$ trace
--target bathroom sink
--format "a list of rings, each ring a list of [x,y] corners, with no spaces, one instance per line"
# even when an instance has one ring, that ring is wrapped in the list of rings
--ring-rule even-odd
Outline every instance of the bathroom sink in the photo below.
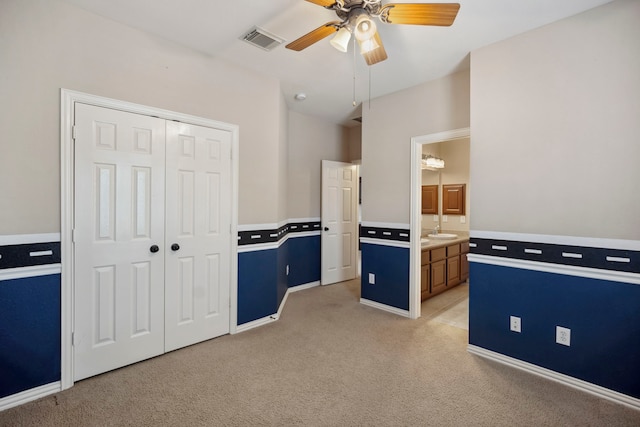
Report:
[[[428,243],[429,241],[429,239],[425,238],[421,238],[420,242],[421,244]]]
[[[454,239],[458,237],[458,235],[454,234],[442,233],[438,233],[440,234],[430,234],[427,236],[431,239],[440,240],[450,240]]]

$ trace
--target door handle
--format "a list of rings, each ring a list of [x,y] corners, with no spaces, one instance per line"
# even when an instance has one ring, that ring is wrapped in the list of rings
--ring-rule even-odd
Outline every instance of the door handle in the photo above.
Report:
[[[171,250],[174,251],[178,251],[180,248],[179,244],[175,243],[174,242],[171,246]]]
[[[324,227],[324,231],[329,231],[329,228],[328,227]]]
[[[158,245],[152,245],[149,250],[151,251],[149,252],[155,253],[159,251],[159,249]]]

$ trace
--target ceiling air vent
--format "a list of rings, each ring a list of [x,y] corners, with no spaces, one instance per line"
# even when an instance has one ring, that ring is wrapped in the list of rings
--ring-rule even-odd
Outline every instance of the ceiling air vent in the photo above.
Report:
[[[243,40],[255,46],[268,51],[272,50],[276,47],[284,42],[284,39],[280,38],[258,27],[255,27],[252,29],[242,37],[242,41]]]

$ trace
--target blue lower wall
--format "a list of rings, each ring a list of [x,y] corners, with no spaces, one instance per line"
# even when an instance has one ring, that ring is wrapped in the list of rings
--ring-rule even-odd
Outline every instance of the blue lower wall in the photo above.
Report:
[[[361,285],[361,298],[405,310],[409,310],[409,267],[410,253],[409,248],[373,244],[369,243],[361,243],[362,276]],[[371,285],[367,282],[369,273],[375,274],[375,284]]]
[[[238,325],[269,316],[277,312],[278,307],[277,296],[277,285],[278,249],[267,249],[248,252],[242,252],[238,254],[238,317],[237,321]]]
[[[580,277],[472,262],[470,268],[469,340],[470,344],[518,359],[640,399],[640,285]],[[571,329],[571,347],[555,343],[555,326],[561,326]],[[522,333],[517,333],[509,331],[509,319],[511,315],[521,317]]]
[[[242,252],[238,253],[238,325],[260,319],[276,313],[289,287],[320,281],[320,235],[313,235],[287,239],[276,248]],[[289,275],[285,272],[289,265]]]
[[[299,237],[293,238],[288,240],[288,253],[290,269],[290,273],[288,279],[288,286],[292,287],[304,284],[320,281],[321,273],[321,238],[319,234],[315,236]]]
[[[0,397],[4,397],[46,384],[59,381],[61,377],[61,363],[60,274],[49,275],[0,281]]]

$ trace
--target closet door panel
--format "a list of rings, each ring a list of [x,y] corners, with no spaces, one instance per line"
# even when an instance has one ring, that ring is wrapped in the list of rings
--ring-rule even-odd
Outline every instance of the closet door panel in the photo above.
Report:
[[[164,244],[165,120],[77,103],[75,107],[75,136],[74,286],[74,380],[78,380],[161,354],[164,350]],[[150,251],[156,245],[158,252]]]
[[[168,351],[218,336],[229,332],[229,310],[231,195],[231,136],[230,132],[176,122],[167,122],[167,181],[166,244],[169,249],[166,260],[166,344],[164,348]],[[192,282],[188,287],[180,273],[181,267],[188,258],[192,271]],[[188,321],[184,315],[186,306],[193,311]]]

